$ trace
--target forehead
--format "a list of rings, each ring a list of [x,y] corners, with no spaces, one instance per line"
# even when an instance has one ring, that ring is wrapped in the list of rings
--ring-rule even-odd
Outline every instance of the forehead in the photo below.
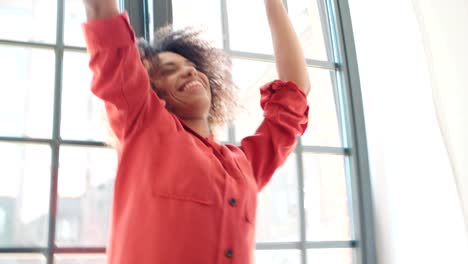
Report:
[[[159,64],[161,65],[169,63],[176,63],[176,64],[188,62],[189,60],[182,56],[176,53],[172,52],[162,52],[158,54],[158,56]]]

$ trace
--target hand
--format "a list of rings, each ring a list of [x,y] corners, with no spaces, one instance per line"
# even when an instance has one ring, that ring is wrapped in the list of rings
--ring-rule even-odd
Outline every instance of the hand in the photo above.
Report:
[[[89,21],[93,20],[106,18],[111,17],[118,14],[119,12],[118,6],[116,0],[83,0],[84,5],[85,7],[87,19]]]

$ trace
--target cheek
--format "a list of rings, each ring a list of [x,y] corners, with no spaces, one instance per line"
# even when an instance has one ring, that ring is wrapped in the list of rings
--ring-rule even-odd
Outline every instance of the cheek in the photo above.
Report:
[[[155,85],[157,90],[158,90],[158,93],[167,94],[169,90],[170,88],[171,90],[172,84],[170,78],[165,78],[163,79],[159,79],[154,82]]]
[[[211,95],[211,90],[210,83],[208,78],[205,74],[201,73],[200,74],[200,78],[202,78],[202,79],[206,84],[209,88],[209,89]]]
[[[167,96],[167,94],[164,83],[159,82],[155,82],[153,83],[155,87],[153,87],[156,93],[161,99],[165,99]]]

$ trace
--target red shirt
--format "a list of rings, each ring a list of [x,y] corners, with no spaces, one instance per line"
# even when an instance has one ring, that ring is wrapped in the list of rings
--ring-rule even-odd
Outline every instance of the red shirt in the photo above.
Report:
[[[264,119],[255,134],[243,139],[240,146],[218,144],[212,137],[204,138],[187,127],[173,114],[166,110],[164,102],[151,89],[148,76],[141,62],[127,14],[123,13],[114,17],[85,23],[83,27],[90,56],[90,67],[93,71],[92,92],[104,100],[111,127],[118,139],[118,168],[114,193],[110,238],[107,250],[109,264],[220,264],[224,263],[245,264],[253,263],[256,206],[258,193],[270,179],[275,169],[281,165],[293,150],[297,136],[303,133],[307,125],[308,108],[305,95],[293,82],[274,81],[261,88],[261,105],[264,111]]]

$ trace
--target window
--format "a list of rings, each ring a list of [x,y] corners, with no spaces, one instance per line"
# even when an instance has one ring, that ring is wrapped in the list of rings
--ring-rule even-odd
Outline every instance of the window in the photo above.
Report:
[[[86,263],[95,264],[106,263],[104,256],[113,186],[117,161],[113,150],[106,147],[103,142],[107,139],[107,130],[103,116],[103,104],[91,94],[89,87],[91,78],[81,25],[86,20],[82,0],[2,0],[0,4],[0,21],[3,25],[0,30],[0,48],[2,79],[0,83],[0,144],[0,176],[1,180],[0,189],[0,264],[13,263],[33,264],[38,263]],[[51,214],[51,210],[56,210],[56,214]]]
[[[366,162],[358,164],[359,159],[366,159],[365,150],[358,148],[365,138],[356,138],[357,131],[362,134],[364,127],[357,117],[363,112],[350,106],[360,103],[351,101],[351,95],[358,96],[359,85],[355,82],[351,88],[349,75],[354,74],[347,68],[353,61],[351,46],[346,46],[345,40],[351,36],[349,29],[340,26],[343,20],[350,21],[345,1],[323,0],[284,0],[294,27],[304,49],[312,86],[308,99],[310,106],[310,122],[307,132],[300,140],[295,152],[275,174],[272,180],[262,192],[259,199],[256,236],[257,242],[256,263],[307,263],[350,264],[373,263],[372,246],[367,247],[365,243],[372,243],[372,231],[371,218],[363,214],[369,199],[357,194],[368,191],[363,186],[366,176]],[[267,82],[277,78],[270,35],[263,0],[210,0],[196,1],[172,0],[172,21],[175,28],[194,26],[205,30],[205,38],[224,50],[233,57],[233,76],[241,91],[242,108],[235,123],[224,130],[229,143],[239,143],[242,138],[253,133],[263,117],[259,104],[260,96],[258,88]],[[155,17],[160,10],[155,9]]]
[[[0,176],[0,263],[29,263],[98,264],[105,263],[105,249],[113,186],[117,161],[114,151],[104,146],[107,136],[102,103],[91,94],[89,87],[91,75],[80,25],[86,19],[81,0],[0,0],[0,23],[4,26],[0,28],[0,70],[3,76],[0,82]],[[352,45],[352,35],[348,26],[350,20],[346,0],[284,0],[304,49],[313,86],[308,99],[311,107],[309,128],[299,142],[295,151],[278,171],[259,197],[256,254],[257,263],[295,263],[356,264],[373,263],[371,214],[367,184],[368,176],[362,118]],[[241,100],[244,104],[236,122],[218,133],[217,138],[223,142],[238,143],[242,137],[252,133],[262,118],[259,102],[258,86],[277,78],[270,37],[262,0],[153,0],[137,1],[121,0],[121,6],[126,5],[137,35],[149,37],[147,28],[156,28],[173,21],[174,27],[197,26],[206,30],[205,37],[233,57],[233,77],[241,89]]]

